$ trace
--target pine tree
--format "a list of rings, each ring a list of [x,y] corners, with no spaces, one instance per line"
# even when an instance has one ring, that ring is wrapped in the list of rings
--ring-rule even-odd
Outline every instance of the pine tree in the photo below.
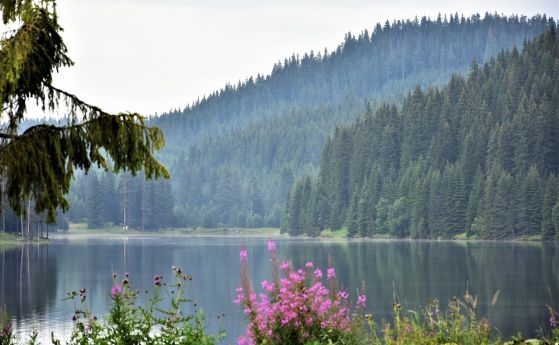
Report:
[[[303,198],[304,194],[304,181],[298,181],[294,186],[290,194],[290,199],[288,205],[288,209],[286,213],[285,228],[288,234],[294,236],[303,234],[303,225],[302,220],[303,208],[305,207]]]
[[[390,230],[390,226],[389,222],[390,218],[390,215],[392,211],[392,204],[385,198],[381,197],[378,201],[376,205],[376,213],[375,226],[373,234],[387,234]]]
[[[174,205],[174,199],[171,190],[171,183],[167,180],[159,180],[155,181],[154,180],[153,201],[152,207],[154,211],[154,222],[151,227],[156,230],[164,229],[173,225],[174,223],[174,215],[173,211]]]
[[[446,226],[447,205],[444,199],[442,177],[439,171],[431,171],[429,175],[429,192],[428,223],[430,228],[431,236],[434,238],[442,237],[446,236],[447,231]]]
[[[88,228],[92,229],[96,229],[104,227],[104,217],[103,210],[104,212],[103,203],[103,191],[100,186],[97,175],[93,170],[90,173],[86,175],[86,200],[87,218],[87,222]]]
[[[396,199],[391,208],[388,217],[388,225],[390,230],[390,234],[395,237],[400,238],[409,236],[409,221],[410,217],[406,197],[402,197],[397,199]]]
[[[107,156],[114,162],[113,171],[128,170],[135,173],[143,168],[148,177],[170,177],[167,171],[151,154],[163,146],[164,140],[160,130],[146,126],[144,117],[136,113],[123,113],[112,115],[95,106],[85,103],[76,96],[53,85],[53,75],[59,68],[73,65],[61,36],[55,0],[37,1],[0,0],[3,24],[16,27],[2,38],[0,56],[0,84],[1,116],[6,125],[0,133],[1,141],[0,160],[1,174],[6,180],[8,202],[17,214],[23,213],[21,199],[34,200],[36,213],[46,212],[48,222],[55,222],[56,211],[59,207],[65,212],[70,205],[64,195],[69,191],[71,178],[76,167],[88,170],[93,164],[108,170]],[[19,128],[26,115],[26,103],[34,100],[45,110],[56,112],[60,102],[68,104],[68,123],[60,126],[41,124],[30,127],[22,133]]]
[[[544,188],[541,213],[542,217],[541,228],[541,240],[553,240],[557,238],[557,233],[556,233],[553,221],[553,207],[556,205],[558,197],[559,183],[557,176],[551,174],[544,182]]]
[[[472,186],[470,192],[466,214],[466,230],[468,237],[472,235],[480,236],[480,234],[473,231],[472,226],[476,221],[476,218],[481,217],[484,209],[483,201],[485,183],[483,175],[481,168],[478,168],[473,179]]]
[[[103,214],[105,219],[105,223],[119,224],[120,217],[119,211],[118,198],[115,186],[115,177],[113,173],[103,172],[101,176],[102,194],[102,200]]]
[[[555,239],[559,238],[559,203],[557,203],[552,209],[552,222],[554,226],[555,232]]]
[[[513,179],[511,175],[500,167],[496,167],[495,171],[490,177],[488,183],[492,188],[487,190],[485,200],[487,226],[483,235],[488,238],[516,238],[514,222],[515,218],[514,214]]]
[[[358,233],[359,229],[359,222],[358,224],[359,216],[359,194],[357,190],[355,190],[352,195],[348,210],[348,214],[346,222],[346,226],[348,231],[347,236],[351,238],[352,237],[356,237]]]

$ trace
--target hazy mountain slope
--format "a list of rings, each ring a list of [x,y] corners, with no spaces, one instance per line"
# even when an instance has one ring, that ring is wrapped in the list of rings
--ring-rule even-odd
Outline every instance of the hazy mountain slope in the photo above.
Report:
[[[429,79],[433,72],[437,74],[436,78],[443,78],[443,74],[467,68],[474,59],[481,63],[504,48],[509,48],[533,37],[547,28],[548,24],[545,17],[505,17],[486,14],[483,20],[478,14],[468,18],[453,16],[432,21],[428,19],[400,21],[376,26],[371,34],[366,30],[357,36],[347,34],[343,43],[333,52],[308,53],[301,57],[293,56],[277,64],[270,75],[251,77],[235,86],[229,85],[209,96],[182,110],[162,115],[152,122],[165,130],[170,152],[176,148],[183,149],[181,144],[196,142],[202,137],[212,136],[238,128],[242,128],[248,123],[272,116],[279,116],[302,105],[309,107],[343,103],[349,96],[361,99],[374,97],[377,92],[391,88],[389,83],[398,83],[410,79],[414,84],[422,74]],[[394,85],[400,91],[407,85]]]

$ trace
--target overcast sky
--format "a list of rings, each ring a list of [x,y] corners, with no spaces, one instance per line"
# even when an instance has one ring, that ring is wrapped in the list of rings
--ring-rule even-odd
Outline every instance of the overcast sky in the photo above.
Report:
[[[346,32],[358,33],[365,29],[371,30],[376,23],[401,19],[457,12],[467,16],[475,13],[496,12],[504,14],[546,14],[555,18],[559,17],[559,0],[476,0],[462,1],[452,4],[446,0],[386,0],[382,1],[348,0],[162,0],[58,0],[59,21],[65,30],[63,35],[76,66],[61,71],[55,78],[56,85],[76,94],[86,101],[112,112],[135,111],[148,115],[182,107],[202,96],[222,87],[227,82],[235,83],[257,73],[268,74],[274,63],[292,54],[336,48]]]

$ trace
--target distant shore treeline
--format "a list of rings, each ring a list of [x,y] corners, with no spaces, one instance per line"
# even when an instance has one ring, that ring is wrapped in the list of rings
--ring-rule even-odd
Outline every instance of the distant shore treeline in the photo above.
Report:
[[[448,238],[462,233],[479,238],[498,239],[539,236],[544,240],[557,239],[559,234],[559,77],[559,43],[556,28],[552,29],[524,46],[520,52],[515,48],[500,54],[483,65],[473,64],[466,78],[455,75],[444,88],[416,89],[407,96],[402,106],[384,105],[375,112],[369,111],[351,127],[338,129],[328,141],[322,155],[320,172],[318,178],[306,177],[299,180],[292,189],[283,213],[282,230],[294,235],[305,234],[316,237],[321,230],[347,227],[349,236],[370,236],[386,234],[396,237],[429,238]]]

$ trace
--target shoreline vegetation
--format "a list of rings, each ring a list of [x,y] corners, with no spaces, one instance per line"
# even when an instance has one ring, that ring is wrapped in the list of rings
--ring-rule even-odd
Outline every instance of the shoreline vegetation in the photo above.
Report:
[[[541,328],[537,336],[529,339],[518,333],[505,338],[483,316],[476,315],[477,297],[467,291],[462,298],[453,297],[447,304],[436,300],[430,301],[420,310],[406,310],[395,296],[393,303],[393,314],[387,319],[379,319],[373,314],[365,314],[365,306],[370,301],[362,289],[350,299],[350,293],[337,283],[337,274],[331,261],[327,267],[319,267],[309,260],[302,268],[295,267],[289,258],[278,258],[276,242],[268,239],[267,243],[273,275],[259,285],[250,281],[247,248],[241,247],[239,255],[241,285],[236,290],[235,302],[246,314],[246,330],[237,339],[237,345],[267,344],[272,345],[404,345],[411,344],[514,345],[527,344],[550,345],[559,342],[559,314],[549,306],[548,325]],[[207,322],[201,307],[187,296],[188,286],[194,277],[173,265],[171,278],[165,280],[161,274],[154,276],[151,290],[139,291],[133,283],[134,273],[112,272],[112,288],[105,293],[111,300],[111,307],[106,315],[94,315],[88,307],[90,292],[83,288],[68,292],[66,300],[73,304],[75,312],[69,316],[73,323],[70,339],[61,340],[52,333],[52,344],[222,344],[226,335],[222,330],[210,335],[206,328]],[[0,345],[37,344],[37,334],[16,334],[6,309],[0,308]],[[223,313],[218,318],[226,317]],[[145,293],[147,298],[140,297]]]
[[[157,231],[143,231],[135,229],[124,230],[121,226],[113,226],[96,229],[89,229],[86,223],[70,223],[68,231],[51,232],[50,238],[37,238],[25,239],[18,234],[10,233],[0,233],[0,247],[7,247],[30,243],[49,243],[50,240],[62,237],[67,238],[77,237],[81,238],[115,236],[148,236],[171,237],[175,236],[179,237],[184,236],[216,236],[233,237],[237,236],[252,237],[280,238],[330,240],[364,241],[377,240],[413,240],[422,241],[425,239],[400,238],[392,237],[388,234],[362,238],[358,237],[348,237],[348,231],[345,227],[333,231],[329,229],[322,232],[319,237],[299,236],[293,236],[281,233],[279,228],[266,227],[258,228],[225,227],[209,228],[198,227],[192,228],[170,228]],[[479,238],[475,236],[468,236],[465,232],[448,238],[430,239],[427,241],[434,241],[438,240],[447,241],[484,241],[513,242],[543,242],[540,236],[536,235],[530,236],[520,236],[514,239],[502,240],[490,240]]]
[[[36,243],[34,244],[43,243],[48,243],[50,240],[43,238],[37,238],[27,239],[18,234],[8,233],[2,232],[4,233],[0,233],[0,249],[14,247],[20,244],[31,243]]]

